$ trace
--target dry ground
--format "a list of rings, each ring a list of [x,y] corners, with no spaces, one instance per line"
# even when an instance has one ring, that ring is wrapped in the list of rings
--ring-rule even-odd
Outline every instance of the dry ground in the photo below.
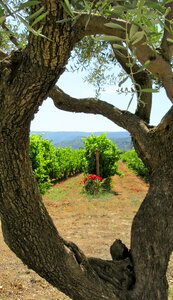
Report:
[[[125,173],[123,177],[114,176],[113,179],[112,191],[113,193],[97,199],[88,197],[80,191],[82,191],[83,174],[77,176],[57,184],[44,198],[44,202],[60,233],[67,239],[72,240],[89,256],[94,256],[106,259],[110,258],[109,247],[116,238],[121,239],[128,247],[130,240],[130,228],[133,217],[146,193],[148,188],[146,183],[136,176],[121,163],[119,168]],[[22,263],[8,248],[5,244],[0,231],[0,250],[1,254],[0,269],[0,300],[67,300],[69,298],[55,289],[31,270],[29,270]],[[173,263],[171,259],[168,275],[169,283],[173,282]],[[173,298],[170,293],[170,300]]]

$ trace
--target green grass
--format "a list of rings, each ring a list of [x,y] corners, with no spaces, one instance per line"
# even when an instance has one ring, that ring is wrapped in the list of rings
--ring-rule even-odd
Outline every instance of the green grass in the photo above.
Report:
[[[69,197],[69,195],[71,192],[71,188],[74,188],[74,182],[71,182],[66,185],[66,190],[63,190],[63,191],[55,186],[50,189],[49,190],[45,195],[48,198],[53,201],[60,201],[64,199]],[[77,186],[77,188],[75,184],[75,189],[77,189],[79,193],[79,196],[81,193],[82,197],[83,197],[90,201],[95,200],[99,200],[104,201],[111,200],[114,196],[115,195],[111,192],[103,192],[96,195],[91,195],[84,192],[81,186]]]
[[[56,187],[52,187],[46,194],[46,195],[50,200],[54,201],[58,201],[62,200],[67,196],[67,192],[65,191],[63,191],[59,189]]]
[[[104,201],[111,200],[114,196],[115,195],[111,192],[101,192],[95,195],[91,195],[83,191],[82,192],[82,193],[84,196],[85,197],[89,200],[91,201],[94,200],[100,200]]]

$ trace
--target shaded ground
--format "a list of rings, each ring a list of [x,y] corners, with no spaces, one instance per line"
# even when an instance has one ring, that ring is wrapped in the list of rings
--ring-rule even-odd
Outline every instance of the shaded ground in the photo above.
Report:
[[[120,167],[124,174],[121,178],[117,176],[113,177],[112,193],[98,199],[87,197],[82,193],[83,175],[76,176],[58,184],[44,197],[44,202],[60,233],[67,239],[72,240],[89,256],[94,256],[106,259],[110,258],[109,247],[116,238],[121,239],[128,247],[130,239],[130,230],[132,219],[147,191],[148,187],[141,179],[137,177],[121,163]],[[2,235],[0,231],[0,249],[1,253],[0,270],[0,300],[65,300],[70,299],[56,290],[32,271],[27,269],[13,253],[8,248],[3,241]],[[168,274],[169,283],[173,283],[173,264],[171,260],[171,262]],[[170,293],[170,300],[173,298]]]

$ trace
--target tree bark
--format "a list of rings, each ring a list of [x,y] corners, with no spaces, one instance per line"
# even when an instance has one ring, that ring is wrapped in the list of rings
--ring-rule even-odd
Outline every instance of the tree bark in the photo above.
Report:
[[[29,131],[27,126],[14,131],[6,130],[4,126],[0,136],[1,143],[0,160],[2,173],[1,178],[1,215],[2,225],[5,241],[22,261],[53,285],[74,299],[80,300],[93,299],[141,299],[146,300],[150,299],[167,300],[167,290],[166,271],[173,244],[172,237],[173,220],[172,185],[172,143],[172,123],[167,115],[163,121],[162,126],[145,132],[148,152],[144,154],[152,158],[152,152],[156,154],[149,162],[152,170],[151,183],[149,191],[134,220],[132,230],[131,252],[133,260],[133,265],[130,261],[122,260],[120,264],[94,259],[87,259],[76,246],[63,240],[59,235],[41,200],[28,158],[28,149]],[[132,270],[134,265],[136,284],[132,280],[131,274],[128,273],[129,265]],[[125,278],[129,278],[129,283],[124,286]],[[126,124],[131,124],[127,117]],[[139,135],[137,127],[135,136]],[[112,107],[112,115],[114,110]]]
[[[60,24],[55,21],[64,19],[64,11],[59,1],[53,0],[49,1],[42,1],[49,13],[43,21],[43,34],[52,39],[43,39],[30,34],[26,50],[13,52],[10,57],[5,55],[0,64],[0,143],[0,210],[2,226],[5,242],[28,267],[33,269],[50,283],[72,298],[78,300],[99,300],[103,299],[116,300],[150,300],[167,300],[167,290],[166,271],[173,244],[172,230],[173,226],[173,204],[172,200],[173,188],[172,184],[173,172],[173,151],[173,133],[172,110],[168,114],[158,127],[150,129],[141,118],[125,111],[119,110],[112,105],[95,99],[86,99],[82,102],[70,97],[62,92],[52,88],[57,80],[63,71],[75,42],[83,36],[87,34],[110,32],[110,29],[105,29],[104,24],[107,20],[96,16],[89,20],[87,15],[81,16],[73,29],[71,23]],[[125,249],[121,255],[121,243],[115,242],[111,248],[112,260],[108,261],[94,258],[87,258],[84,254],[75,244],[66,241],[60,236],[43,204],[36,182],[33,176],[29,155],[29,129],[31,120],[51,89],[51,94],[57,107],[79,112],[98,113],[103,115],[129,131],[135,141],[136,149],[151,170],[151,181],[149,191],[134,219],[132,227],[131,252]],[[169,71],[168,94],[172,94],[172,72],[168,63],[158,54],[150,68],[157,71],[161,78],[168,71],[159,69],[162,61]],[[142,49],[137,45],[137,55],[141,62],[146,61],[151,51],[146,45]],[[86,20],[88,24],[86,30],[80,27],[80,21],[85,28]],[[94,29],[92,30],[94,20],[99,20]],[[124,34],[119,29],[119,35]]]
[[[146,197],[134,219],[132,229],[131,251],[135,270],[136,279],[136,283],[133,291],[127,292],[121,299],[131,299],[135,300],[140,298],[145,300],[150,299],[167,299],[168,295],[168,287],[166,277],[166,272],[170,256],[173,246],[172,232],[173,218],[173,207],[172,198],[173,188],[172,184],[173,168],[172,163],[173,159],[172,155],[173,125],[172,119],[173,109],[170,110],[157,127],[146,130],[141,121],[136,126],[134,116],[132,125],[129,114],[124,114],[115,108],[106,104],[102,101],[91,99],[84,99],[80,101],[70,97],[61,91],[54,88],[50,94],[53,98],[54,102],[57,107],[79,111],[90,112],[97,111],[97,104],[99,108],[98,111],[112,120],[117,124],[120,120],[120,124],[130,131],[135,142],[135,146],[138,153],[145,162],[151,171],[151,179],[149,191]]]
[[[131,284],[131,271],[129,272],[130,261],[126,260],[118,263],[110,261],[100,261],[87,259],[83,253],[74,244],[67,242],[61,238],[44,206],[35,180],[33,176],[29,155],[29,133],[30,123],[35,113],[63,71],[69,57],[70,52],[76,41],[76,37],[71,33],[70,23],[58,25],[55,21],[64,17],[62,8],[57,1],[42,1],[50,12],[43,25],[43,34],[50,36],[51,40],[36,37],[31,34],[27,48],[22,51],[14,51],[11,55],[4,58],[0,63],[0,139],[1,143],[0,154],[0,209],[2,228],[5,241],[10,248],[28,267],[33,269],[50,283],[65,293],[73,299],[83,300],[118,299],[119,289],[126,290]]]
[[[173,249],[173,237],[172,233],[173,223],[173,200],[172,202],[173,187],[172,183],[173,169],[172,163],[173,159],[172,152],[173,146],[172,139],[173,141],[172,119],[168,118],[172,115],[172,108],[161,124],[163,125],[151,130],[150,137],[153,142],[151,150],[153,151],[153,157],[150,165],[152,170],[150,181],[150,185],[148,193],[134,219],[132,227],[131,247],[134,260],[134,266],[137,279],[136,287],[134,292],[142,299],[167,299],[168,296],[167,291],[168,287],[166,277],[166,272],[170,256]]]
[[[133,294],[141,299],[161,299],[166,300],[168,296],[168,286],[166,278],[166,272],[171,252],[173,247],[172,230],[173,223],[172,184],[172,169],[167,167],[163,169],[159,168],[152,177],[149,191],[137,214],[134,219],[132,229],[132,238],[131,242],[132,256],[134,259],[134,265],[137,282]]]
[[[1,161],[0,159],[2,173],[1,176],[1,220],[3,233],[5,241],[10,248],[28,267],[33,269],[50,283],[65,293],[73,299],[112,299],[116,299],[115,294],[116,290],[109,282],[105,282],[99,277],[83,254],[76,248],[71,246],[71,244],[64,241],[59,235],[54,225],[43,204],[34,178],[32,174],[31,164],[28,158],[28,141],[26,146],[26,140],[18,137],[14,140],[10,135],[5,134],[1,134],[1,141],[3,141],[0,153]]]

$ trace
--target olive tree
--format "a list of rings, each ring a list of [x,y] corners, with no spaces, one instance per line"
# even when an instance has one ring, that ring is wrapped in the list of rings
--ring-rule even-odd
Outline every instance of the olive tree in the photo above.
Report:
[[[172,35],[173,1],[144,1],[70,1],[66,0],[16,1],[0,1],[0,35],[1,39],[0,62],[0,174],[0,209],[2,228],[5,241],[10,248],[22,261],[50,283],[73,299],[81,300],[122,299],[144,300],[153,299],[166,300],[168,296],[168,286],[166,276],[167,267],[173,246],[173,181],[173,112],[172,107],[157,126],[150,126],[150,117],[152,98],[152,82],[163,87],[170,101],[173,102],[173,74],[172,70],[173,40]],[[148,192],[133,220],[131,231],[130,251],[117,239],[110,248],[112,260],[105,260],[87,257],[73,242],[66,241],[58,232],[43,203],[32,170],[29,154],[29,139],[30,125],[34,115],[48,96],[52,98],[56,107],[68,111],[101,114],[130,132],[136,150],[150,171],[150,183]],[[132,86],[131,93],[137,97],[136,113],[121,110],[113,105],[96,98],[76,99],[65,93],[55,85],[63,72],[73,49],[85,36],[97,36],[112,47],[112,53],[127,75],[131,78]],[[14,19],[23,23],[18,32],[14,26]]]

